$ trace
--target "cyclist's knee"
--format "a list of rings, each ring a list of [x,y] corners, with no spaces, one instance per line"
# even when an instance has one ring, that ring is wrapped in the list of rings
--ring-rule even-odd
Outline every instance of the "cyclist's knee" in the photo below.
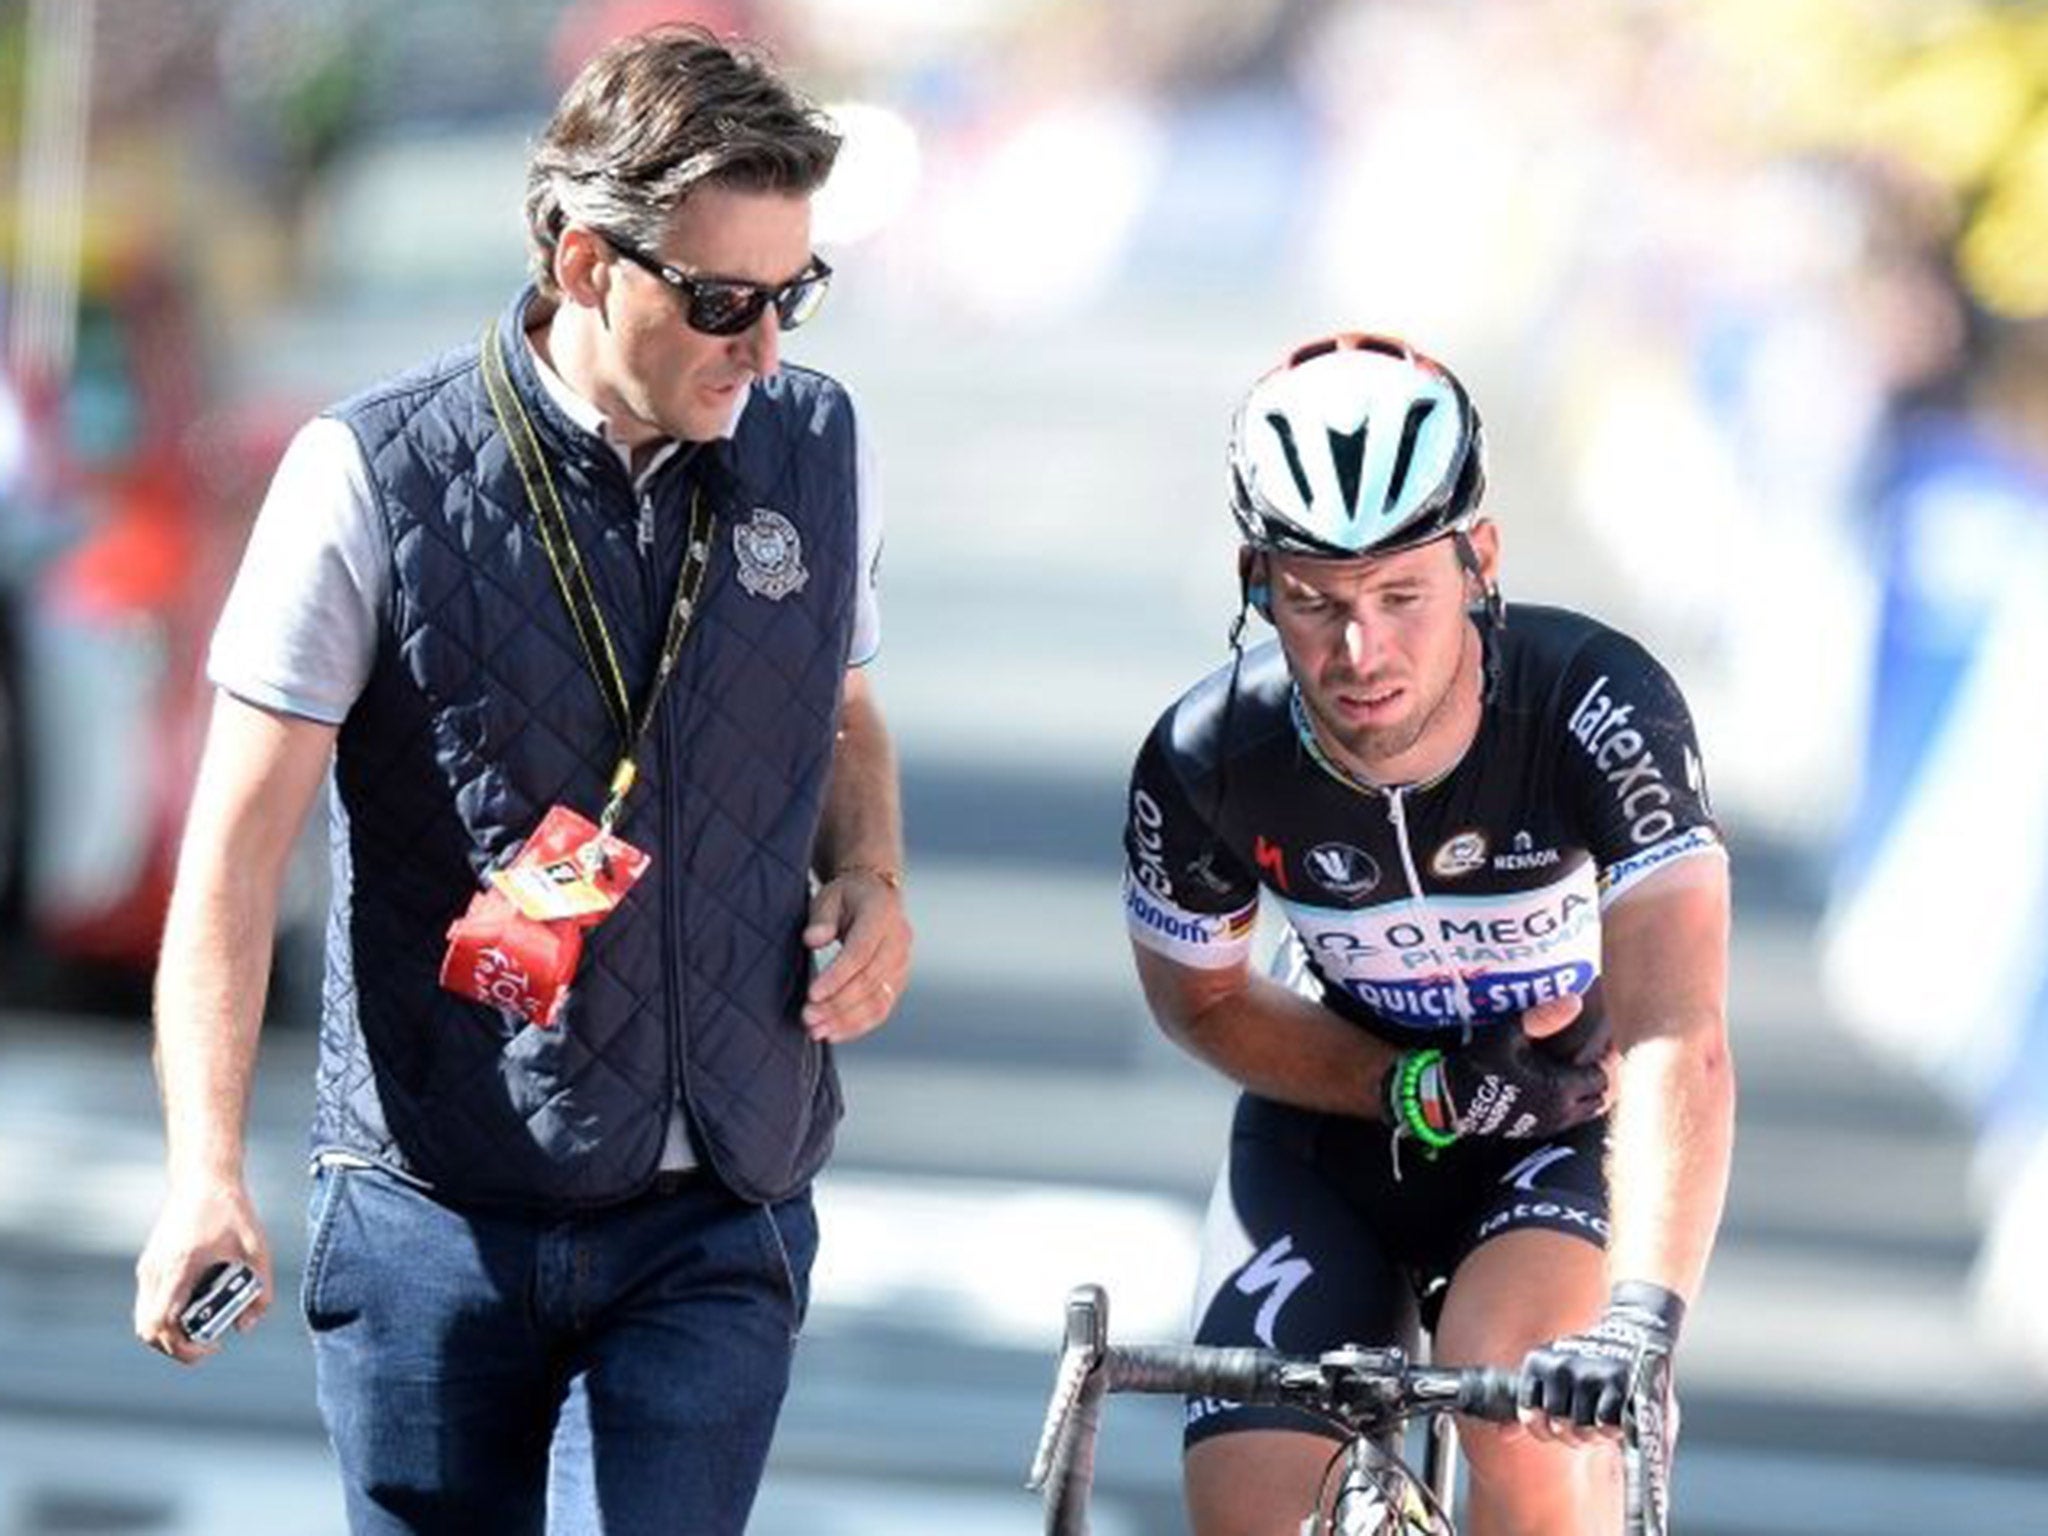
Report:
[[[1297,1536],[1316,1499],[1323,1473],[1336,1446],[1316,1435],[1272,1430],[1249,1430],[1210,1437],[1189,1447],[1184,1462],[1184,1486],[1193,1536]]]
[[[1543,1230],[1521,1230],[1493,1239],[1468,1256],[1453,1278],[1434,1337],[1434,1358],[1445,1363],[1485,1363],[1515,1369],[1530,1349],[1594,1320],[1607,1287],[1602,1250],[1578,1239]],[[1543,1276],[1542,1284],[1531,1284],[1531,1276]]]
[[[1573,1451],[1541,1442],[1513,1427],[1463,1420],[1459,1421],[1459,1443],[1474,1480],[1496,1486],[1534,1484],[1556,1477]]]
[[[1460,1424],[1460,1444],[1469,1467],[1473,1518],[1467,1525],[1471,1536],[1540,1536],[1544,1533],[1569,1531],[1575,1536],[1595,1536],[1618,1529],[1620,1505],[1619,1458],[1609,1447],[1575,1448],[1543,1442],[1505,1427],[1464,1422]]]

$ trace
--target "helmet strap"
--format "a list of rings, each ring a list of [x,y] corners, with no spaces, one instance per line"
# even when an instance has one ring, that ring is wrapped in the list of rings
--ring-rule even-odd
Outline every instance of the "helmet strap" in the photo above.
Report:
[[[1499,696],[1501,661],[1498,635],[1506,626],[1505,604],[1497,584],[1486,580],[1476,553],[1466,532],[1461,529],[1451,533],[1459,565],[1480,585],[1485,621],[1481,633],[1483,653],[1484,681],[1482,703],[1491,704]]]
[[[1227,641],[1233,654],[1233,667],[1241,663],[1243,636],[1251,611],[1252,566],[1253,558],[1248,550],[1240,554],[1238,569],[1240,580],[1240,604],[1227,633]]]
[[[1262,565],[1262,555],[1249,548],[1240,550],[1238,567],[1240,579],[1240,606],[1228,630],[1227,639],[1232,655],[1229,677],[1219,727],[1219,750],[1215,800],[1204,857],[1212,856],[1222,845],[1221,821],[1228,790],[1230,748],[1244,656],[1243,637],[1254,603],[1254,568]],[[1263,585],[1264,573],[1261,568],[1258,580]]]

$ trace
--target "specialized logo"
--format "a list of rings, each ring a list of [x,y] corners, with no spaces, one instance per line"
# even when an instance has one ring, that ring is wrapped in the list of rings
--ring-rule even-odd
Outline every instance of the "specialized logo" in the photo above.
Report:
[[[1255,838],[1254,856],[1257,866],[1269,876],[1274,887],[1284,894],[1289,893],[1284,850],[1280,845],[1271,842],[1262,834]]]
[[[1476,829],[1456,834],[1438,848],[1431,860],[1431,871],[1442,878],[1458,878],[1485,867],[1488,845],[1484,834]]]
[[[1609,679],[1604,673],[1590,686],[1568,720],[1568,731],[1580,742],[1617,797],[1633,843],[1643,848],[1671,835],[1678,825],[1671,808],[1675,797],[1643,734],[1629,724],[1635,706],[1617,703],[1605,692]]]
[[[1303,861],[1311,877],[1324,888],[1339,896],[1353,898],[1365,895],[1377,886],[1381,877],[1379,868],[1370,855],[1354,846],[1339,842],[1327,842],[1310,849]]]
[[[1291,1236],[1283,1235],[1244,1266],[1234,1283],[1234,1288],[1245,1297],[1256,1297],[1263,1291],[1270,1291],[1256,1316],[1253,1326],[1256,1336],[1269,1348],[1276,1348],[1274,1329],[1279,1313],[1293,1293],[1313,1275],[1313,1264],[1305,1257],[1289,1257],[1293,1253]]]
[[[1536,1192],[1536,1180],[1550,1167],[1575,1155],[1573,1147],[1552,1145],[1537,1150],[1517,1163],[1502,1176],[1501,1183],[1532,1193]]]
[[[786,516],[765,507],[756,507],[747,521],[734,528],[733,541],[739,564],[739,582],[751,594],[778,601],[803,589],[810,575],[802,563],[801,535]]]
[[[1510,871],[1545,868],[1560,862],[1563,854],[1556,848],[1535,848],[1532,834],[1525,830],[1517,832],[1512,841],[1510,851],[1496,855],[1491,862],[1495,870]]]

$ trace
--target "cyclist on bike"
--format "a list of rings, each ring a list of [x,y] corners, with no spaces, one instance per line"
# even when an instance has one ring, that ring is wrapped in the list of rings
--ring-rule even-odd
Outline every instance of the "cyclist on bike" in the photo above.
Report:
[[[1279,635],[1193,687],[1164,714],[1139,753],[1131,789],[1126,906],[1140,980],[1165,1032],[1245,1087],[1209,1214],[1197,1308],[1197,1340],[1314,1353],[1344,1342],[1391,1343],[1426,1325],[1439,1361],[1520,1366],[1523,1433],[1467,1426],[1473,1533],[1591,1533],[1620,1526],[1618,1459],[1609,1448],[1572,1456],[1539,1441],[1612,1444],[1635,1373],[1669,1353],[1706,1264],[1725,1196],[1735,1094],[1724,1021],[1729,877],[1685,703],[1663,668],[1629,638],[1580,614],[1501,601],[1498,529],[1477,514],[1484,484],[1482,426],[1463,387],[1443,366],[1395,340],[1347,334],[1309,343],[1254,385],[1234,417],[1229,466],[1245,599]],[[1185,1483],[1197,1536],[1295,1533],[1312,1504],[1337,1431],[1303,1414],[1196,1400],[1187,1405]],[[1290,925],[1280,981],[1253,974],[1251,933],[1262,890]]]

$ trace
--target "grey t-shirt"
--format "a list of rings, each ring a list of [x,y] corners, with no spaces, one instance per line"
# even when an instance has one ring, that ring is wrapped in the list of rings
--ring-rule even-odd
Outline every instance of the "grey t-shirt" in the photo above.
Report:
[[[216,685],[254,705],[338,726],[365,685],[374,656],[379,618],[393,575],[385,526],[377,515],[361,448],[351,430],[338,420],[319,417],[299,430],[279,463],[211,642],[207,674]],[[867,440],[857,436],[858,594],[848,665],[863,666],[879,651],[878,568],[882,531]],[[573,393],[536,353],[534,362],[551,396],[578,425],[607,441],[631,472],[630,451],[610,442],[597,409]],[[675,450],[671,443],[640,470],[639,481],[654,473]]]

